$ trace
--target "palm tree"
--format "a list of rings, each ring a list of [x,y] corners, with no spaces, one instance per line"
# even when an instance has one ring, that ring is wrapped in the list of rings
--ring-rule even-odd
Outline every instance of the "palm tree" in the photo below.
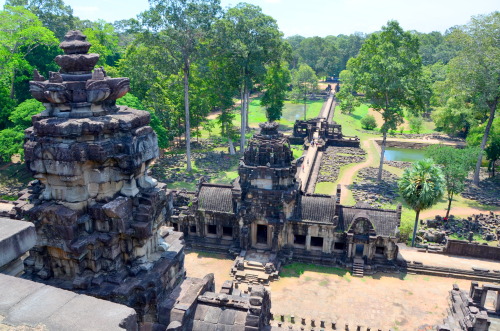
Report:
[[[415,223],[412,240],[412,247],[414,247],[420,211],[431,207],[440,200],[444,193],[445,181],[441,169],[433,163],[431,159],[426,159],[415,162],[411,167],[406,168],[401,178],[398,182],[399,192],[402,197],[405,201],[416,213]]]

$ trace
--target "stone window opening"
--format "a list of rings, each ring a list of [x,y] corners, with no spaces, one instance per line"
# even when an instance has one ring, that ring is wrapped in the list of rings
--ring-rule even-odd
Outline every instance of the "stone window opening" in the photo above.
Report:
[[[177,223],[173,223],[173,227],[174,231],[178,231],[178,224]]]
[[[347,245],[343,242],[335,242],[334,245],[334,250],[343,250],[341,251],[345,250],[346,246]]]
[[[305,246],[306,242],[306,236],[304,235],[294,235],[294,244],[296,245]]]
[[[215,225],[207,225],[207,234],[212,235],[217,235],[217,226]]]
[[[323,237],[317,237],[311,236],[311,248],[318,248],[322,249],[323,245]]]
[[[197,232],[197,228],[196,225],[190,225],[189,230],[190,233],[195,233]]]
[[[232,238],[233,234],[233,228],[229,226],[223,226],[222,231],[223,229],[223,237],[228,237]]]
[[[385,247],[383,246],[376,246],[375,253],[375,254],[380,255],[384,255],[385,251]]]

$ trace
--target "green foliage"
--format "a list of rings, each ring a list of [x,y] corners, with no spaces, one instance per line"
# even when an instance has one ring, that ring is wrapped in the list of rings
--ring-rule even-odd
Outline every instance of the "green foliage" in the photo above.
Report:
[[[28,99],[17,106],[9,116],[9,120],[21,131],[31,126],[31,117],[36,114],[40,113],[45,110],[45,108],[42,103],[34,99]]]
[[[417,133],[418,135],[421,131],[423,126],[423,120],[422,116],[416,115],[418,116],[410,116],[409,121],[410,131],[413,133]]]
[[[12,155],[17,154],[23,155],[24,152],[23,147],[24,132],[16,128],[9,128],[0,131],[0,146],[3,146],[0,149],[0,156],[4,162],[10,162]]]
[[[119,59],[118,39],[118,35],[115,31],[113,25],[102,20],[98,20],[91,23],[91,27],[85,29],[83,32],[87,37],[87,41],[92,45],[88,52],[100,54],[100,57],[97,65],[103,66],[105,65],[110,66],[114,66],[116,61]]]
[[[361,122],[362,128],[368,130],[372,130],[376,128],[377,126],[376,120],[373,115],[369,115],[369,114],[367,115],[361,119]]]
[[[342,112],[350,114],[354,111],[354,109],[360,105],[360,102],[358,98],[354,96],[355,90],[354,91],[355,78],[352,72],[348,70],[343,70],[340,74],[340,80],[342,83],[340,87],[340,91],[336,94],[336,98],[340,99],[340,103],[339,105]]]
[[[411,167],[405,169],[402,176],[398,182],[399,194],[403,199],[416,213],[414,228],[412,239],[412,246],[414,246],[418,224],[418,219],[420,211],[431,207],[439,201],[443,195],[445,187],[445,180],[441,169],[435,165],[431,159],[426,159],[415,162]]]
[[[383,134],[383,139],[381,153],[385,151],[386,132],[395,131],[399,125],[403,123],[403,109],[406,108],[410,113],[415,114],[421,113],[426,109],[431,92],[428,77],[424,75],[419,50],[419,42],[417,37],[408,32],[403,31],[397,21],[388,21],[387,26],[383,26],[381,32],[371,34],[362,46],[358,56],[349,60],[347,67],[355,79],[353,89],[364,93],[372,109],[381,113],[384,122],[380,129]],[[382,180],[382,174],[384,155],[381,154],[377,179]]]
[[[436,164],[440,165],[444,176],[446,187],[448,203],[448,208],[446,216],[448,216],[450,211],[454,195],[461,193],[465,187],[465,181],[470,171],[473,170],[475,163],[475,159],[480,151],[478,148],[473,148],[459,149],[451,146],[441,145],[432,145],[425,152],[426,157],[432,158]]]
[[[17,98],[15,86],[17,84],[25,83],[29,78],[25,73],[31,73],[34,68],[27,58],[37,47],[57,45],[57,40],[52,32],[43,26],[41,21],[31,12],[21,7],[15,7],[5,6],[4,10],[0,11],[0,102],[2,106],[7,105],[11,107],[15,104],[4,101],[7,97],[13,100]],[[0,127],[5,127],[7,118],[12,108],[4,108],[0,113]]]
[[[430,159],[426,159],[415,162],[411,167],[405,169],[401,178],[398,182],[399,192],[401,196],[410,207],[417,212],[431,207],[443,197],[445,183],[442,171]]]
[[[21,6],[30,11],[38,17],[45,27],[52,31],[59,40],[62,40],[65,34],[70,30],[74,29],[78,18],[73,16],[73,11],[71,7],[67,5],[66,6],[62,0],[8,0],[4,3],[9,6]]]
[[[304,104],[304,121],[306,118],[306,104],[310,94],[316,92],[318,88],[318,79],[313,69],[306,64],[301,64],[298,70],[294,71],[292,74],[293,89],[292,90],[292,98],[298,102],[300,99]]]
[[[275,121],[281,118],[285,98],[287,93],[288,85],[290,83],[291,79],[290,73],[285,63],[275,63],[268,68],[263,86],[264,92],[261,99],[261,106],[266,107],[266,113],[268,121]]]
[[[496,161],[500,158],[500,134],[495,134],[497,135],[491,135],[491,140],[489,145],[485,148],[486,156],[489,161],[489,169],[492,173],[492,176],[495,176],[495,165]]]
[[[117,98],[116,104],[118,105],[122,105],[127,106],[131,108],[141,110],[145,110],[145,108],[141,101],[134,95],[130,93],[126,93],[122,98],[118,99]]]

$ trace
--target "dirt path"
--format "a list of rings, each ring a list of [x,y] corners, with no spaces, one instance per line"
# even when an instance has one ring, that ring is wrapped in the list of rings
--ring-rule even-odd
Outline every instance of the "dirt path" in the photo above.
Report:
[[[481,213],[485,214],[490,213],[491,210],[481,208],[467,207],[453,207],[453,204],[450,211],[450,215],[459,216],[469,216],[473,214],[481,214]],[[424,219],[430,218],[434,218],[434,216],[439,215],[444,217],[446,214],[446,210],[431,209],[429,210],[425,210],[420,213],[420,218]],[[500,211],[492,211],[496,214],[500,214]]]
[[[366,160],[363,162],[355,165],[344,172],[338,183],[341,185],[342,192],[341,199],[341,203],[345,203],[350,191],[348,185],[352,184],[357,173],[357,172],[366,167],[371,166],[374,160],[374,156],[371,152],[370,144],[374,143],[373,138],[366,140],[362,141],[362,147],[367,153]]]

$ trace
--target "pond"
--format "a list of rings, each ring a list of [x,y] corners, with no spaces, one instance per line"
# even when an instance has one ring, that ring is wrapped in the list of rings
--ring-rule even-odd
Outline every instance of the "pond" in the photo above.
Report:
[[[399,148],[387,147],[385,151],[385,155],[384,156],[385,160],[392,161],[401,161],[412,162],[423,159],[425,158],[424,154],[425,150],[421,149],[413,149]]]

